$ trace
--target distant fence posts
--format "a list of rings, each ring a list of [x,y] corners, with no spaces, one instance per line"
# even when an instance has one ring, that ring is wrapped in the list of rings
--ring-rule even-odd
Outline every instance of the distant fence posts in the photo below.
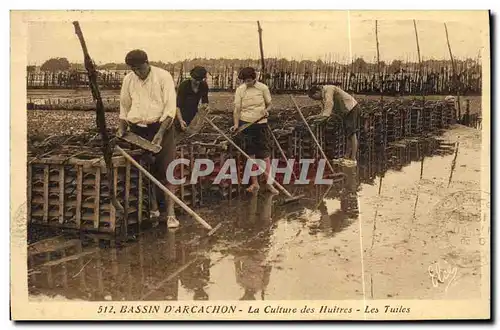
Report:
[[[303,93],[314,84],[337,83],[345,90],[355,94],[380,95],[382,87],[382,95],[413,95],[424,94],[447,95],[454,92],[456,83],[462,95],[481,95],[481,73],[479,65],[463,65],[457,68],[458,74],[454,76],[452,70],[447,65],[418,67],[403,63],[397,72],[390,71],[388,67],[380,68],[381,74],[377,73],[377,67],[367,63],[368,68],[356,66],[356,63],[345,65],[334,63],[313,66],[297,65],[284,66],[279,63],[267,62],[266,81],[273,93]],[[28,72],[26,81],[28,89],[69,89],[88,88],[88,80],[86,72],[71,72]],[[238,85],[237,74],[238,69],[233,66],[225,65],[213,69],[207,68],[209,72],[207,83],[212,91],[224,91],[233,92]],[[126,71],[110,71],[101,73],[98,80],[102,89],[119,90]],[[178,71],[171,71],[174,81],[179,82],[189,77],[189,71],[179,67]],[[173,65],[170,70],[177,70]]]

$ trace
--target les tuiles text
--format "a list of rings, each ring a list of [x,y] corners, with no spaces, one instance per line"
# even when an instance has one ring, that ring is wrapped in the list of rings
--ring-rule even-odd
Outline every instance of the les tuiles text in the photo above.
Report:
[[[342,307],[335,305],[324,305],[311,307],[306,305],[302,308],[290,307],[285,307],[280,305],[252,306],[251,305],[244,309],[235,305],[132,305],[106,306],[100,305],[97,311],[98,314],[157,314],[161,313],[166,314],[234,314],[238,313],[257,314],[310,314],[314,313],[325,314],[351,314],[355,313],[376,314],[387,314],[410,313],[410,309],[401,305],[386,305],[374,307],[369,305],[364,306],[364,309],[358,309],[350,307]]]

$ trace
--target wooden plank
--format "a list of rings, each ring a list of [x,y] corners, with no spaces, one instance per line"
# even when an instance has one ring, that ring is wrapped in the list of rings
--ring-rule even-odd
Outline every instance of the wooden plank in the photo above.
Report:
[[[138,171],[138,219],[139,227],[142,222],[143,202],[143,179],[142,172],[140,171]]]
[[[74,246],[78,246],[79,241],[78,239],[74,239],[66,241],[65,242],[64,237],[60,236],[55,239],[50,239],[34,243],[28,247],[28,255],[33,256],[44,253],[55,252],[53,251],[63,250]]]
[[[43,186],[44,192],[43,215],[43,220],[46,224],[48,222],[49,204],[49,165],[45,165],[44,168],[44,184],[43,182],[44,188]]]
[[[110,231],[114,232],[116,229],[116,208],[112,204],[111,202],[110,213]],[[116,196],[117,194],[117,189],[118,175],[118,171],[117,167],[113,167],[113,177],[114,177],[111,189],[114,189]]]
[[[60,166],[59,177],[59,214],[60,212],[59,219],[59,223],[62,224],[64,223],[64,214],[65,188],[65,170],[64,166]]]
[[[30,164],[28,164],[27,169],[27,218],[28,222],[31,222],[31,217],[32,189],[33,189],[32,184],[32,165]]]
[[[86,159],[70,158],[62,156],[51,156],[48,158],[37,159],[36,157],[28,157],[28,164],[42,164],[65,165],[78,165],[83,166],[86,168],[97,166],[104,168],[107,167],[103,158]],[[112,165],[122,166],[126,164],[126,159],[122,156],[112,156]],[[132,156],[139,156],[145,152],[141,150],[125,150]]]
[[[120,138],[122,139],[145,150],[150,151],[156,154],[157,153],[161,151],[162,147],[159,145],[154,144],[147,140],[129,131],[124,134],[125,135]]]
[[[127,232],[128,227],[129,207],[130,188],[131,184],[130,180],[131,164],[128,160],[126,163],[125,170],[125,186],[124,207],[124,211],[125,209],[124,216],[125,232]]]
[[[97,229],[99,228],[100,212],[99,208],[100,200],[100,190],[101,174],[101,170],[98,166],[96,169],[95,178],[95,186],[94,207],[94,228]]]
[[[83,183],[82,185],[83,177],[83,170],[82,166],[78,166],[77,169],[77,178],[76,182],[77,186],[76,197],[76,227],[80,229],[81,221],[81,216],[82,210],[81,212],[82,205],[82,201]]]
[[[93,254],[99,251],[99,248],[93,248],[93,249],[69,256],[59,259],[51,261],[49,261],[41,265],[40,267],[50,267],[65,263],[66,262],[76,260],[85,256]]]
[[[185,203],[184,192],[185,187],[184,189],[185,184],[181,184],[180,190],[181,200]],[[180,164],[180,176],[182,180],[184,177],[184,164]],[[184,149],[182,146],[180,149],[180,158],[183,159],[184,157]]]
[[[191,184],[191,189],[192,205],[195,206],[196,206],[196,186],[195,184]],[[194,152],[193,145],[191,145],[190,148],[190,168],[193,169],[194,167]],[[190,177],[189,179],[191,179]]]

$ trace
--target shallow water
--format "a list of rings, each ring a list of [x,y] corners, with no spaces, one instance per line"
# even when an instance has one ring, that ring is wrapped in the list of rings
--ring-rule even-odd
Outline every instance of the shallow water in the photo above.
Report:
[[[98,300],[290,300],[397,299],[456,299],[479,298],[481,291],[482,264],[489,263],[489,253],[484,251],[490,243],[484,233],[485,220],[479,207],[480,140],[477,131],[462,128],[445,133],[441,141],[422,143],[406,141],[392,147],[386,152],[376,152],[361,158],[358,168],[344,169],[345,181],[328,190],[329,186],[290,187],[293,194],[307,194],[299,203],[282,205],[279,198],[262,193],[253,197],[247,195],[238,200],[199,210],[203,218],[213,225],[222,222],[220,229],[210,238],[203,238],[204,230],[181,216],[182,227],[173,233],[162,226],[139,234],[136,240],[120,248],[99,247],[76,239],[63,238],[57,245],[67,245],[55,252],[33,254],[29,261],[29,290],[32,295],[61,296],[69,299]],[[431,274],[436,267],[449,270],[454,276],[437,283]],[[457,150],[455,143],[459,134],[462,141]],[[70,256],[76,256],[74,260],[56,263]],[[42,266],[50,260],[53,266]]]

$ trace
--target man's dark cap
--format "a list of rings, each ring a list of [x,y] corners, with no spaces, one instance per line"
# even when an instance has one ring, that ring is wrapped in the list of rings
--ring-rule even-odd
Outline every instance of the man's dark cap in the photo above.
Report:
[[[190,72],[190,76],[195,80],[201,81],[206,78],[207,74],[207,71],[204,67],[200,66],[195,66]]]
[[[308,96],[312,96],[317,93],[317,92],[321,90],[321,86],[317,85],[313,85],[308,91]]]
[[[145,51],[138,49],[130,51],[127,55],[125,59],[125,63],[130,66],[136,66],[148,63],[148,57]]]

